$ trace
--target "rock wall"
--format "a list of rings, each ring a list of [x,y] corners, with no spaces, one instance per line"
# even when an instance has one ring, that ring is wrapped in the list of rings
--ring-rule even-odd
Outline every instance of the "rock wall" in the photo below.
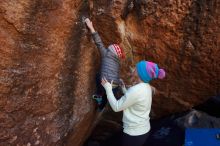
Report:
[[[118,42],[125,48],[127,55],[127,59],[123,66],[123,75],[127,77],[124,69],[129,65],[134,66],[136,62],[143,59],[147,60],[151,60],[157,63],[167,71],[167,78],[162,81],[156,81],[151,83],[159,90],[159,96],[154,97],[152,115],[157,117],[158,115],[162,116],[175,111],[181,111],[203,102],[211,96],[220,94],[220,79],[219,75],[220,69],[219,57],[220,59],[219,46],[219,8],[220,2],[215,0],[210,1],[206,0],[181,0],[177,1],[171,0],[166,1],[158,0],[140,0],[139,2],[135,0],[122,1],[118,0],[109,2],[108,0],[100,2],[96,1],[92,2],[92,13],[98,29],[106,43],[113,42]],[[111,25],[116,23],[114,27]],[[109,29],[111,32],[107,33]]]
[[[98,66],[96,64],[98,58],[94,46],[90,41],[90,36],[86,36],[86,30],[81,20],[82,13],[87,11],[89,5],[80,0],[75,1],[69,0],[41,0],[37,1],[27,0],[18,1],[12,0],[4,0],[0,2],[0,35],[1,50],[0,59],[1,57],[0,69],[0,146],[17,145],[62,145],[65,139],[70,131],[77,131],[77,138],[76,145],[80,145],[85,138],[85,136],[91,127],[95,118],[94,104],[89,97],[94,89],[93,83],[95,70]],[[79,128],[80,123],[85,125]]]
[[[158,95],[154,97],[153,104],[152,117],[158,117],[172,113],[185,110],[206,100],[211,96],[219,94],[220,90],[220,83],[219,22],[219,8],[220,4],[218,0],[143,0],[104,0],[100,1],[90,0],[40,0],[36,1],[26,0],[0,0],[0,59],[0,145],[28,145],[81,145],[89,134],[97,120],[94,102],[90,98],[95,89],[95,75],[100,63],[99,54],[92,41],[88,31],[82,21],[82,16],[88,16],[92,19],[106,46],[113,42],[118,43],[126,50],[126,61],[122,63],[122,76],[128,84],[128,65],[134,66],[136,62],[142,59],[151,60],[156,62],[167,71],[167,78],[162,81],[155,81],[151,83],[158,89]]]

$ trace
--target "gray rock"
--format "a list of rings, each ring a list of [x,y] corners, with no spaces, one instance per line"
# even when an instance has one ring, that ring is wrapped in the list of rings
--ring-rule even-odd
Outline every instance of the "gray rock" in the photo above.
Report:
[[[203,112],[195,110],[190,111],[186,116],[185,116],[178,118],[175,120],[176,124],[182,128],[220,128],[220,118],[213,117]]]

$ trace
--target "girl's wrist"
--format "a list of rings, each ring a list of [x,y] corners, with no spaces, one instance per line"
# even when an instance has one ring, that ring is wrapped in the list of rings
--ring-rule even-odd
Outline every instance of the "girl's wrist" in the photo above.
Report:
[[[91,33],[94,33],[95,31],[95,29],[94,28],[90,28]]]
[[[112,90],[112,85],[108,82],[104,84],[103,87],[104,87],[106,91],[111,90]]]

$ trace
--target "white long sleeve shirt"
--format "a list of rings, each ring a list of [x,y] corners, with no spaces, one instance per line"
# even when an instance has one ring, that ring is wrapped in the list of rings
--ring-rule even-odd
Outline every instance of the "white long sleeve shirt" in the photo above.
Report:
[[[123,120],[122,118],[123,124],[123,128],[124,128],[123,132],[133,136],[141,135],[146,133],[149,132],[150,128],[150,124],[149,119],[150,121],[149,115],[151,107],[152,101],[152,91],[151,86],[147,83],[140,83],[136,85],[131,87],[127,90],[123,88],[124,95],[118,100],[116,100],[112,91],[112,88],[110,83],[106,83],[104,86],[107,96],[110,105],[115,112],[122,111],[123,111]]]

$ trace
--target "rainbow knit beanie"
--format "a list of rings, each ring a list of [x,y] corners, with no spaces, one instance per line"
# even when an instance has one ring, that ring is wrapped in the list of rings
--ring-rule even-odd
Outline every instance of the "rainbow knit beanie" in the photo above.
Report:
[[[149,61],[141,61],[137,63],[136,66],[137,71],[138,75],[143,82],[147,83],[151,81],[153,79],[158,79],[156,78],[163,79],[165,77],[165,73],[164,69],[159,69],[157,64],[154,63]]]

